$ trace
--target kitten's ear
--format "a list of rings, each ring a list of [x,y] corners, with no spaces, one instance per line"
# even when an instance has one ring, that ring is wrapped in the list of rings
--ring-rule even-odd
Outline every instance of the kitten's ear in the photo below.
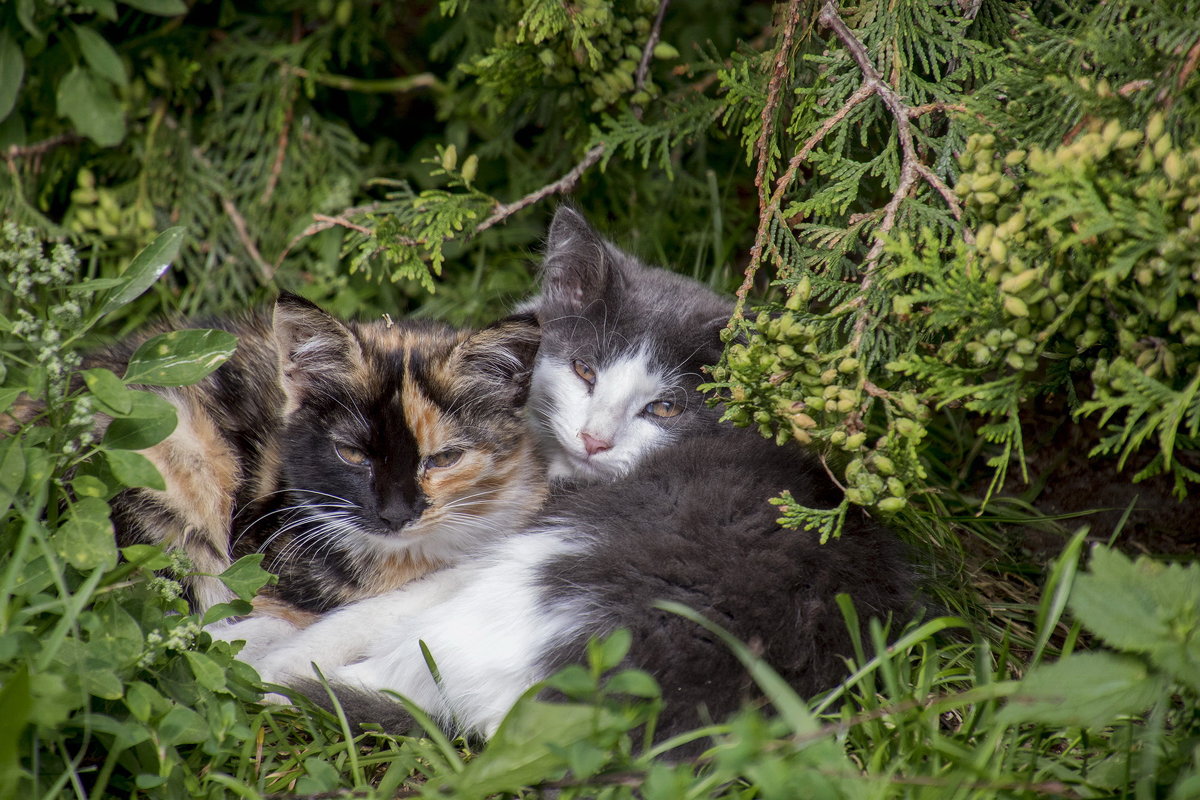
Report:
[[[273,315],[273,330],[279,356],[283,387],[287,400],[284,413],[289,414],[299,407],[308,391],[323,380],[343,380],[362,366],[363,356],[358,341],[346,326],[311,302],[290,293],[282,293],[277,300]]]
[[[554,313],[577,313],[601,294],[609,282],[614,268],[608,244],[575,209],[564,205],[558,209],[550,226],[542,269],[541,292],[532,305],[539,311],[550,310]]]
[[[470,336],[456,347],[452,357],[453,366],[461,388],[485,398],[492,402],[498,401],[517,406],[523,405],[527,399],[535,358],[541,341],[541,330],[536,318],[530,314],[521,314],[505,318]]]

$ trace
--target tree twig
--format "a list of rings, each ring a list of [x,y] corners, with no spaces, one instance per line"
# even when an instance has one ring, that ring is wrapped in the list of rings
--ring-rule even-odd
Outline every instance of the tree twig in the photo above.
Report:
[[[76,133],[71,132],[58,135],[30,145],[11,145],[4,152],[4,156],[7,161],[14,162],[19,159],[38,157],[58,147],[79,142],[83,137]]]
[[[551,195],[570,192],[588,169],[600,160],[606,149],[606,145],[602,142],[592,147],[580,162],[559,179],[536,190],[509,204],[499,204],[494,208],[492,213],[475,229],[476,233],[482,232],[521,210]]]
[[[260,205],[266,205],[273,194],[279,179],[285,159],[290,136],[290,130],[294,116],[294,99],[291,91],[293,82],[286,79],[280,91],[286,105],[283,122],[277,142],[276,155],[268,179],[267,185],[259,200]]]
[[[336,226],[340,226],[371,234],[371,230],[353,223],[349,221],[349,217],[370,213],[378,209],[379,203],[373,203],[367,205],[348,208],[335,216],[328,216],[316,213],[312,215],[315,221],[292,239],[279,255],[272,269],[278,270],[289,253],[301,240]]]
[[[737,298],[732,320],[741,319],[746,299],[761,261],[766,238],[766,233],[772,214],[767,211],[771,206],[764,184],[770,159],[770,144],[781,85],[788,72],[788,61],[795,32],[799,19],[800,0],[790,0],[781,21],[782,27],[780,42],[768,86],[767,99],[761,115],[761,131],[755,147],[758,162],[755,180],[755,185],[759,195],[759,225],[743,282],[736,292]]]
[[[659,40],[661,33],[661,29],[670,0],[660,0],[659,8],[641,57],[639,64],[635,73],[635,81],[634,94],[638,93],[644,88],[653,51]],[[633,107],[632,112],[639,121],[643,117],[643,108],[638,105]]]

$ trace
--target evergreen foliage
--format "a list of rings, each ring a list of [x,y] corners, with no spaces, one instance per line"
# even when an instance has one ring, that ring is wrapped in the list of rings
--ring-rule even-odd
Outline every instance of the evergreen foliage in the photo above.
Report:
[[[1097,546],[1082,572],[1083,531],[1048,571],[1040,600],[1003,606],[1016,625],[946,616],[909,625],[890,648],[877,626],[852,659],[846,682],[822,699],[797,698],[742,643],[730,642],[772,704],[694,734],[719,738],[706,758],[680,761],[645,738],[662,698],[645,674],[615,670],[627,645],[619,634],[590,648],[588,662],[551,679],[565,704],[527,697],[482,754],[431,729],[427,739],[352,734],[343,720],[312,708],[259,707],[257,677],[183,611],[175,579],[189,567],[151,548],[114,549],[107,499],[125,486],[161,486],[161,478],[138,452],[173,429],[171,408],[128,384],[198,381],[234,344],[205,330],[160,341],[168,355],[135,359],[128,375],[78,370],[83,349],[164,313],[229,312],[289,287],[343,314],[430,314],[456,323],[488,321],[530,291],[532,262],[550,207],[565,194],[627,246],[740,296],[712,382],[734,422],[813,447],[846,496],[834,509],[805,509],[787,495],[773,500],[798,535],[836,536],[847,514],[876,513],[937,551],[929,566],[949,582],[960,537],[982,529],[985,506],[1017,509],[1004,495],[1024,481],[1034,410],[1058,406],[1080,423],[1092,457],[1113,457],[1134,481],[1163,476],[1192,504],[1200,463],[1200,7],[1196,0],[998,0],[735,3],[730,0],[449,0],[416,8],[357,0],[258,4],[28,0],[0,6],[0,353],[0,550],[0,797],[493,796],[520,792],[615,797],[1194,797],[1199,790],[1197,565],[1167,565]],[[267,577],[251,559],[224,576],[244,602]],[[989,467],[975,498],[951,492],[979,453]],[[953,587],[936,587],[947,608],[974,610]],[[103,440],[91,439],[97,410],[115,418]]]

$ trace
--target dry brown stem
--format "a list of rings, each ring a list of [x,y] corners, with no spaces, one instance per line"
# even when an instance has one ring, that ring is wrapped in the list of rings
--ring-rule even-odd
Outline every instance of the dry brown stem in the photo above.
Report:
[[[369,213],[378,209],[379,204],[374,203],[366,205],[348,208],[337,215],[331,216],[313,213],[314,223],[308,226],[291,240],[280,254],[275,263],[274,270],[278,269],[286,257],[299,242],[308,237],[337,226],[349,228],[369,235],[374,234],[372,230],[351,222],[349,218]],[[413,239],[412,244],[418,243]]]
[[[670,0],[660,0],[658,11],[635,74],[635,84],[634,93],[640,92],[644,87],[654,49],[658,42],[661,34],[661,29]],[[633,107],[632,112],[636,118],[640,120],[643,114],[643,109],[640,105]]]
[[[286,79],[280,91],[286,105],[284,118],[276,145],[276,153],[264,192],[260,195],[259,203],[265,205],[269,202],[277,185],[283,166],[290,137],[290,130],[294,117],[294,99],[292,95],[293,82]]]
[[[600,160],[607,147],[602,143],[592,147],[581,161],[559,179],[536,190],[509,204],[499,204],[493,208],[493,213],[476,228],[476,233],[483,231],[521,210],[551,195],[570,192],[577,184],[584,172]]]
[[[761,263],[766,234],[773,212],[768,211],[772,206],[766,195],[764,184],[770,158],[770,145],[781,85],[788,72],[788,61],[795,32],[799,19],[800,0],[790,0],[783,15],[780,41],[768,86],[767,99],[761,115],[761,131],[756,143],[757,165],[755,184],[759,194],[760,209],[758,229],[743,282],[736,292],[737,300],[733,316],[735,320],[741,317],[748,293],[753,284],[755,275]]]
[[[79,142],[83,138],[77,133],[67,133],[58,135],[30,145],[12,145],[2,152],[6,160],[11,164],[17,160],[28,158],[39,158],[46,153],[58,147]]]

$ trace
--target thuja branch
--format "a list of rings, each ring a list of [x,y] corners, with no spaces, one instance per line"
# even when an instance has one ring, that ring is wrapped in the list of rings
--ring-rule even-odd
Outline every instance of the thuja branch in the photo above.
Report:
[[[884,104],[895,121],[902,156],[898,183],[892,196],[884,208],[881,221],[876,231],[876,240],[864,259],[863,274],[858,293],[850,305],[860,312],[855,323],[851,349],[857,351],[869,320],[869,315],[863,311],[868,292],[874,282],[876,266],[885,246],[885,238],[895,225],[900,205],[911,192],[918,181],[922,179],[942,196],[956,219],[961,218],[962,209],[950,188],[924,164],[915,149],[911,122],[915,112],[884,79],[871,61],[865,47],[840,17],[835,0],[826,0],[818,17],[819,23],[830,30],[846,49],[862,74],[863,81],[859,91],[877,96]]]
[[[606,151],[606,144],[600,143],[591,148],[573,168],[557,180],[540,188],[509,204],[497,204],[490,215],[475,229],[475,234],[484,231],[527,207],[555,194],[566,194],[573,190],[585,172],[601,160]],[[635,92],[643,90],[654,48],[658,42],[669,0],[660,0],[657,14],[643,51],[636,74]],[[638,107],[633,111],[640,120],[642,109]]]
[[[901,151],[900,177],[894,192],[882,211],[882,219],[876,230],[878,237],[864,260],[864,275],[860,290],[849,307],[859,309],[865,304],[866,294],[872,283],[874,267],[883,251],[884,237],[895,225],[900,205],[921,179],[941,195],[955,219],[961,218],[962,208],[952,190],[920,160],[914,141],[911,120],[936,111],[965,111],[963,107],[946,104],[908,105],[874,67],[864,46],[843,21],[833,0],[826,0],[818,17],[819,24],[829,29],[846,48],[863,77],[862,83],[838,109],[825,120],[792,157],[768,200],[760,206],[759,223],[744,280],[738,291],[738,301],[734,319],[741,317],[746,297],[766,248],[771,221],[778,215],[785,195],[796,178],[800,167],[828,134],[858,106],[873,96],[880,99],[895,120]],[[785,32],[793,30],[798,20],[795,3],[789,3]],[[758,184],[761,192],[766,156],[760,136]],[[856,323],[854,345],[856,350],[868,320],[861,315]],[[773,112],[770,91],[764,113],[764,126],[769,111]],[[780,63],[778,57],[773,79],[779,75]]]

